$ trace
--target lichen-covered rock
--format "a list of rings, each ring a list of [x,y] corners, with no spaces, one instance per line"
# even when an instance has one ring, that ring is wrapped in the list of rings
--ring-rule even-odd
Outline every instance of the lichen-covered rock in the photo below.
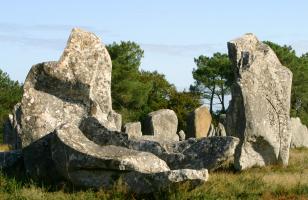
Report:
[[[153,154],[146,152],[137,151],[118,146],[110,145],[101,146],[88,139],[80,130],[80,128],[67,124],[55,130],[55,135],[51,142],[51,151],[52,159],[55,164],[56,168],[60,174],[73,183],[80,183],[80,181],[91,182],[96,182],[98,177],[96,175],[104,172],[105,171],[117,171],[118,174],[134,171],[144,173],[154,173],[166,171],[170,170],[165,162]]]
[[[191,113],[188,118],[188,130],[187,135],[188,139],[190,137],[198,138],[207,137],[211,124],[212,118],[210,113],[207,107],[206,106],[202,106],[198,108]]]
[[[261,42],[252,34],[247,34],[242,37],[229,42],[228,45],[229,56],[234,64],[235,83],[232,89],[232,100],[228,109],[227,118],[227,127],[228,135],[232,135],[240,138],[241,142],[236,153],[235,167],[240,170],[255,166],[263,166],[269,164],[280,163],[284,165],[288,164],[291,135],[289,128],[289,118],[292,76],[292,72],[287,68],[282,65],[272,49],[267,45]]]
[[[184,156],[172,160],[168,156],[166,161],[171,169],[186,169],[184,168],[192,169],[200,169],[204,168],[212,171],[219,168],[224,165],[228,163],[233,163],[234,159],[234,155],[236,148],[239,143],[239,139],[231,136],[224,137],[212,136],[214,137],[201,138],[194,141],[193,140],[189,141],[185,141],[181,144],[176,144],[177,147],[172,147],[178,151],[173,151]]]
[[[93,34],[79,29],[73,29],[68,41],[67,45],[59,61],[57,62],[47,62],[34,65],[30,71],[24,83],[24,92],[21,104],[21,125],[22,129],[20,136],[23,148],[28,145],[51,132],[57,127],[65,123],[70,123],[78,125],[83,116],[91,116],[95,117],[105,126],[111,129],[120,130],[121,126],[121,116],[112,110],[111,95],[111,59],[105,47],[101,42],[100,39]]]
[[[216,169],[233,159],[235,149],[240,139],[233,137],[210,137],[197,139],[193,138],[179,142],[173,141],[155,141],[139,139],[129,139],[127,134],[115,131],[111,131],[102,126],[94,117],[90,117],[83,120],[80,126],[80,129],[86,137],[100,146],[111,145],[119,146],[138,151],[149,152],[155,155],[166,162],[170,169],[183,169],[187,168],[192,169],[200,169],[205,168],[211,170],[211,171]]]
[[[164,172],[155,173],[149,174],[133,173],[129,173],[123,177],[124,182],[125,182],[129,189],[137,193],[151,193],[165,188],[173,184],[184,182],[188,182],[193,185],[196,185],[208,181],[208,170],[206,169],[195,170],[191,169],[181,169],[179,170],[172,170]]]
[[[177,133],[178,120],[175,112],[171,110],[167,109],[163,109],[149,113],[143,125],[143,129],[142,131],[144,135],[150,135],[154,136],[153,139],[164,141],[179,141],[179,137]]]
[[[124,129],[123,131],[128,134],[128,137],[131,138],[138,138],[142,137],[141,123],[139,122],[129,122],[131,123],[127,123],[124,125]]]
[[[295,148],[304,147],[308,148],[308,130],[306,126],[302,124],[300,118],[296,117],[297,118],[291,118],[290,124],[292,137],[291,143],[291,147]]]

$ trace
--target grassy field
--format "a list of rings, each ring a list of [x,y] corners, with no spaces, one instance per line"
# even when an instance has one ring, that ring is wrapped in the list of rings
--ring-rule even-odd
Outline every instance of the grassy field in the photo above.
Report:
[[[107,191],[101,190],[97,191],[87,190],[78,190],[65,183],[58,186],[49,187],[36,184],[30,181],[18,181],[13,178],[9,178],[2,175],[0,178],[0,199],[61,199],[65,200],[70,199],[92,199],[161,199],[250,199],[308,199],[308,149],[292,149],[290,156],[290,163],[288,167],[284,168],[277,166],[270,166],[263,168],[254,168],[240,173],[229,170],[223,170],[216,172],[210,174],[210,178],[208,182],[196,188],[192,188],[189,184],[184,184],[173,186],[163,191],[148,195],[141,196],[128,192],[124,186],[119,184],[112,189]]]

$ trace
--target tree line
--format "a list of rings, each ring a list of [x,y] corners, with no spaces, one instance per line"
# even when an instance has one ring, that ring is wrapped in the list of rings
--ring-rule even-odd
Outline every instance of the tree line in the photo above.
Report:
[[[195,66],[192,72],[194,82],[187,91],[178,91],[174,85],[168,82],[164,75],[157,72],[146,71],[140,69],[141,61],[145,53],[137,43],[129,41],[127,42],[122,41],[118,43],[113,43],[106,46],[112,60],[113,67],[111,89],[112,87],[112,100],[113,108],[122,115],[123,123],[135,121],[142,121],[149,112],[164,108],[173,109],[176,113],[179,120],[179,129],[186,130],[186,118],[189,113],[206,101],[214,119],[221,113],[226,113],[226,96],[230,94],[230,89],[234,81],[232,66],[227,54],[218,52],[210,56],[201,55],[194,58]],[[290,69],[293,73],[291,104],[291,116],[296,117],[300,117],[303,123],[308,125],[308,53],[297,56],[295,50],[290,46],[285,45],[281,46],[272,42],[266,41],[266,43],[274,50],[282,64]],[[22,84],[16,81],[11,80],[7,73],[3,72],[0,68],[0,124],[4,123],[15,104],[21,100],[22,94]],[[218,109],[214,109],[214,104],[218,104]],[[0,134],[2,135],[3,129],[1,127]]]

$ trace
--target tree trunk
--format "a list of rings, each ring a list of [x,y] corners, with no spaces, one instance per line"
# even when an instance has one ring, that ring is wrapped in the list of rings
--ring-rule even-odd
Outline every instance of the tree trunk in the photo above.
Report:
[[[215,93],[215,88],[216,84],[215,86],[214,84],[213,89],[211,92],[212,92],[210,100],[210,112],[212,115],[213,111],[213,101]]]
[[[223,88],[221,89],[222,93],[221,92],[222,99],[221,103],[222,105],[222,113],[226,113],[224,103],[224,92],[225,94],[224,90],[223,83],[221,87]]]

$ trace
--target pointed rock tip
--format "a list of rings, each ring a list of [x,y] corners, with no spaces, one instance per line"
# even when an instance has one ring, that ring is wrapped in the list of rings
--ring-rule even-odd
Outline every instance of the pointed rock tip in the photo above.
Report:
[[[246,33],[240,37],[234,39],[228,42],[231,43],[247,42],[254,43],[258,43],[259,41],[257,37],[257,36],[252,33]]]

